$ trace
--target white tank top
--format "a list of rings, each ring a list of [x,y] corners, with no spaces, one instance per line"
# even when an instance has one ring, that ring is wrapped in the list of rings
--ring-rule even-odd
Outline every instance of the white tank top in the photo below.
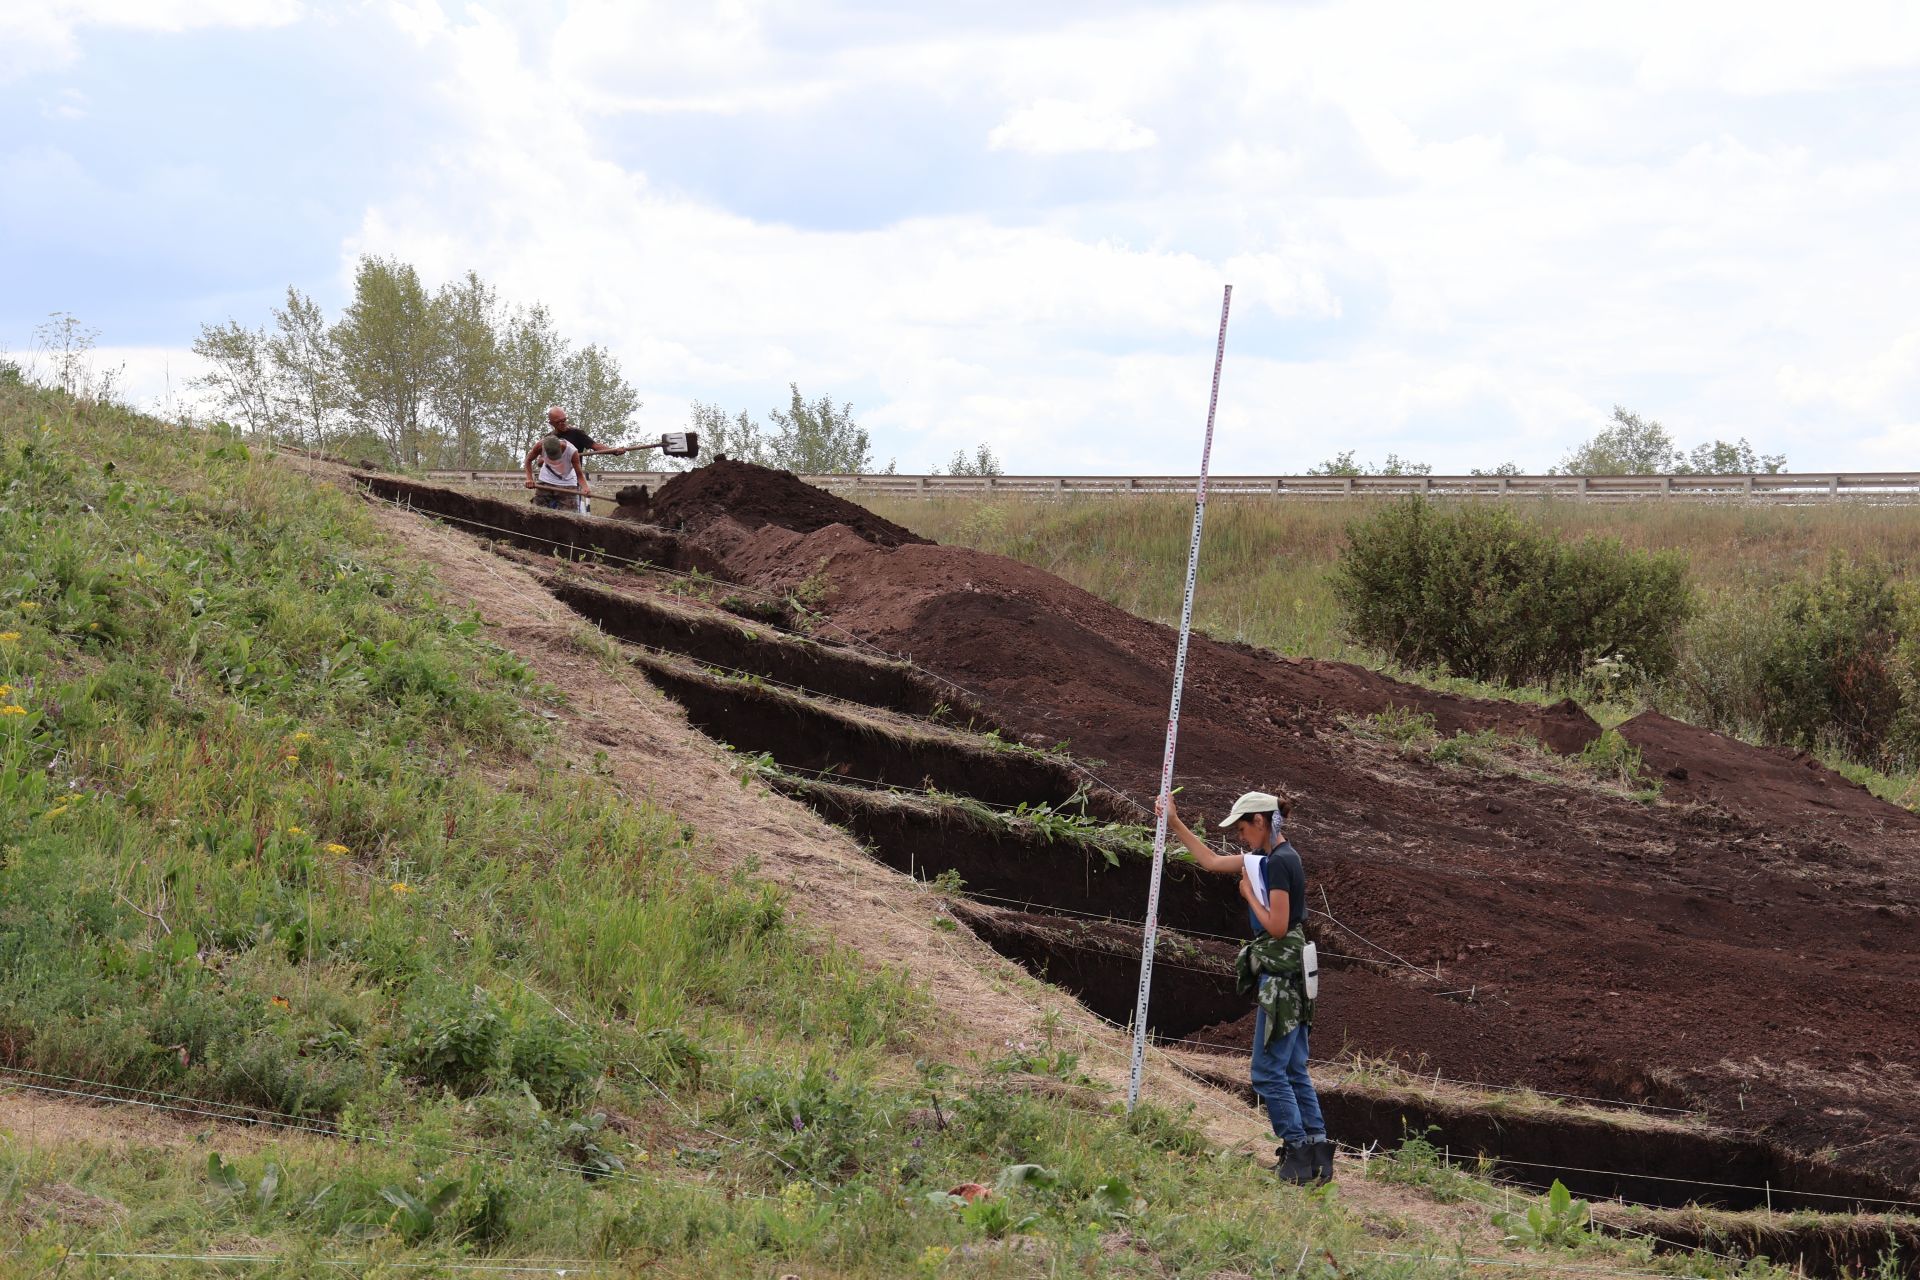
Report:
[[[537,478],[537,482],[543,485],[571,489],[579,487],[578,461],[578,449],[571,444],[564,442],[565,451],[558,460],[550,459],[542,452]],[[556,461],[564,465],[564,470],[555,470]]]

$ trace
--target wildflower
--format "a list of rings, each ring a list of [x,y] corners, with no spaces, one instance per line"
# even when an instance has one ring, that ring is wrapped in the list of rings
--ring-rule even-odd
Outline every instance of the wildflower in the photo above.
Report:
[[[0,642],[17,642],[21,637],[21,633],[14,631],[5,631],[0,633]]]
[[[99,630],[100,625],[97,621],[88,623],[88,631],[95,631]]]
[[[404,897],[417,893],[417,889],[403,882],[394,882],[390,887],[390,892],[397,897]]]
[[[38,602],[30,601],[19,601],[18,608],[23,612],[32,612],[42,608]]]
[[[289,752],[283,756],[284,761],[291,764],[295,764],[299,763],[300,757],[298,753]]]
[[[291,741],[295,743],[304,743],[312,740],[313,736],[310,732],[304,731],[298,731],[291,735]]]
[[[0,716],[19,716],[28,714],[26,709],[16,704],[8,704],[0,707]]]
[[[346,856],[350,851],[346,845],[330,842],[322,846],[323,851],[334,856]]]
[[[290,1009],[290,1003],[287,998],[280,996],[273,996],[269,1002],[272,1007],[283,1009]]]
[[[12,686],[4,684],[0,684],[0,698],[4,698],[12,694],[13,690]]]
[[[55,818],[67,812],[69,807],[67,804],[63,803],[54,807],[46,813],[45,817],[49,819]]]
[[[304,829],[296,825],[293,825],[286,828],[286,834],[297,836],[305,835],[306,833]]]

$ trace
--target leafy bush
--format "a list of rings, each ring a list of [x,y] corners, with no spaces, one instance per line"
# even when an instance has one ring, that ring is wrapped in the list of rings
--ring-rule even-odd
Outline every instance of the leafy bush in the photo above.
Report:
[[[1568,682],[1597,660],[1609,657],[1644,679],[1658,680],[1674,667],[1676,633],[1692,607],[1682,559],[1677,554],[1632,552],[1609,538],[1563,542],[1502,505],[1468,505],[1449,510],[1413,496],[1350,524],[1347,546],[1333,572],[1333,588],[1353,637],[1414,668],[1443,668],[1455,676],[1512,684]]]
[[[1833,745],[1853,757],[1871,761],[1879,758],[1913,732],[1911,645],[1903,645],[1915,615],[1910,603],[1904,608],[1900,589],[1883,566],[1873,563],[1858,564],[1836,554],[1817,577],[1785,584],[1777,594],[1774,612],[1781,624],[1773,630],[1759,666],[1762,729],[1768,740],[1808,747]]]

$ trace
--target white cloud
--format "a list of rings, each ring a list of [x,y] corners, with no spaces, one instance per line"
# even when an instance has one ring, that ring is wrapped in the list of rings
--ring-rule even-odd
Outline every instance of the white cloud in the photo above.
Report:
[[[78,32],[88,27],[174,33],[209,27],[257,28],[285,25],[300,18],[303,6],[296,0],[8,0],[0,9],[0,82],[25,74],[57,70],[71,64],[79,55]]]
[[[1137,124],[1123,115],[1088,104],[1045,98],[1016,109],[988,134],[989,149],[1053,155],[1081,152],[1128,152],[1152,147],[1157,140],[1154,131]]]

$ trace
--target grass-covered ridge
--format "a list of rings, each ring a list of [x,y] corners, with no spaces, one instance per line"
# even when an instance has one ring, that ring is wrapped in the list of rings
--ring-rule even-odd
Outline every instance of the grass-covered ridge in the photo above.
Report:
[[[278,1255],[276,1274],[341,1274],[328,1258],[363,1266],[435,1258],[585,1257],[662,1274],[994,1275],[1029,1257],[1081,1272],[1265,1270],[1326,1246],[1350,1275],[1424,1270],[1377,1257],[1358,1220],[1325,1201],[1277,1191],[1261,1168],[1211,1152],[1189,1127],[1149,1108],[1131,1125],[1079,1084],[1072,1054],[1025,1044],[953,1064],[920,1058],[920,1035],[940,1018],[938,994],[863,968],[854,954],[813,935],[751,870],[728,879],[705,869],[705,843],[668,814],[617,796],[550,726],[563,698],[446,602],[350,498],[228,441],[13,383],[0,391],[0,822],[0,1083],[55,1080],[81,1094],[141,1090],[212,1133],[202,1145],[128,1152],[0,1138],[0,1218],[24,1238],[14,1263],[72,1274],[174,1274],[174,1262],[89,1258],[85,1251]],[[256,1152],[228,1148],[208,1103],[296,1127]],[[967,1208],[949,1187],[1023,1165],[994,1199]],[[1047,1090],[1019,1086],[1037,1069],[1077,1078]]]

